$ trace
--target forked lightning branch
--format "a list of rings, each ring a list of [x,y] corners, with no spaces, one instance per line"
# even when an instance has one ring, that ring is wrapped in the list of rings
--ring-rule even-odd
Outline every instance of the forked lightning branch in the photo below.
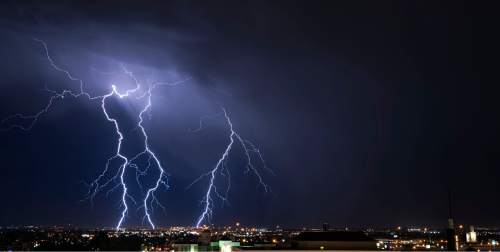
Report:
[[[107,195],[114,190],[121,189],[120,203],[121,209],[116,226],[117,230],[123,229],[124,224],[131,209],[132,205],[137,206],[143,213],[143,221],[148,223],[153,230],[156,226],[153,220],[152,211],[155,206],[165,208],[156,197],[161,188],[169,189],[167,170],[165,165],[153,150],[154,148],[150,145],[147,131],[144,125],[145,114],[150,113],[153,106],[153,94],[159,86],[175,86],[188,82],[190,77],[176,82],[149,81],[143,83],[121,63],[120,71],[134,82],[134,87],[121,92],[117,83],[110,84],[108,94],[94,95],[86,91],[84,81],[58,65],[50,55],[47,43],[39,39],[33,39],[42,46],[46,59],[55,71],[59,72],[70,80],[78,84],[77,89],[52,90],[45,86],[45,90],[51,94],[47,104],[37,112],[32,114],[14,114],[3,119],[0,125],[2,130],[18,129],[28,131],[34,127],[37,121],[55,105],[56,101],[63,100],[67,97],[82,98],[100,103],[99,108],[106,120],[114,126],[116,138],[116,150],[107,160],[102,171],[93,181],[88,184],[89,190],[86,199],[93,201],[97,194],[105,190]],[[269,189],[258,169],[264,169],[272,174],[272,170],[268,169],[260,151],[253,143],[241,137],[234,127],[228,112],[225,108],[221,106],[221,115],[227,124],[228,130],[227,144],[214,166],[196,179],[188,187],[200,182],[207,177],[208,183],[201,202],[202,207],[200,216],[196,218],[196,227],[209,222],[214,210],[214,199],[218,199],[224,202],[228,201],[228,195],[231,183],[230,171],[228,167],[228,158],[235,143],[243,148],[243,157],[246,161],[246,168],[245,173],[252,172],[260,185],[266,193]],[[108,103],[110,98],[127,99],[134,99],[142,102],[142,108],[137,115],[137,123],[136,127],[142,135],[143,143],[140,151],[135,156],[127,156],[122,150],[122,144],[125,136],[118,120],[108,113]],[[145,190],[145,196],[140,200],[136,200],[129,192],[129,185],[125,177],[127,169],[134,169],[138,185]],[[152,178],[154,182],[150,187],[146,188],[140,183],[139,176],[153,176],[148,174],[149,169],[156,169],[158,173]],[[225,188],[217,188],[215,182],[220,179],[226,179]],[[203,130],[203,120],[213,118],[204,116],[200,120],[200,127],[196,130]],[[146,164],[140,164],[143,159],[147,160]],[[118,168],[112,165],[118,162]],[[259,164],[254,163],[254,156]]]

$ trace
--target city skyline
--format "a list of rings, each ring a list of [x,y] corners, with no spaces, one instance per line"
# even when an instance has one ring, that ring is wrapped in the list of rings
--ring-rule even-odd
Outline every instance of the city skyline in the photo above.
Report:
[[[355,250],[451,251],[462,250],[486,250],[490,251],[498,249],[500,233],[500,228],[472,227],[467,228],[461,225],[456,228],[456,236],[447,239],[448,232],[441,229],[395,227],[382,229],[362,229],[332,228],[325,222],[320,229],[298,229],[245,227],[238,222],[231,227],[215,228],[177,227],[153,229],[130,229],[118,231],[114,228],[106,229],[88,229],[65,227],[22,227],[0,228],[0,245],[0,249],[7,250],[92,250],[129,250],[152,251],[208,251],[257,250],[338,250],[344,249]],[[454,245],[449,247],[450,242]]]

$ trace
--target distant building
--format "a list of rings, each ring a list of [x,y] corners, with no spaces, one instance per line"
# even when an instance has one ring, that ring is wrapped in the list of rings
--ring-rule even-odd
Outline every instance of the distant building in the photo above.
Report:
[[[230,240],[219,240],[219,241],[211,243],[211,247],[213,250],[214,251],[218,248],[220,252],[232,252],[232,248],[235,247],[239,247],[241,243],[237,242],[233,242]]]
[[[466,235],[466,242],[469,243],[476,243],[477,241],[477,236],[473,226],[470,226],[470,233],[469,231]]]
[[[211,242],[207,245],[201,245],[194,243],[174,243],[171,248],[175,251],[193,252],[204,251],[213,251],[228,252],[232,252],[232,249],[236,247],[240,247],[240,243],[238,242],[232,242],[231,240],[223,239],[224,240],[214,241],[216,242]]]
[[[296,249],[319,250],[375,250],[377,249],[375,240],[369,237],[363,232],[354,232],[332,231],[325,231],[321,232],[315,231],[304,231],[292,239],[292,248]]]
[[[199,251],[198,246],[198,244],[182,243],[176,243],[172,245],[173,250],[176,251],[191,252],[195,252]]]
[[[453,220],[454,219],[450,218],[448,220],[448,226],[446,231],[447,245],[447,250],[450,251],[457,251],[457,247],[458,237],[456,234]]]

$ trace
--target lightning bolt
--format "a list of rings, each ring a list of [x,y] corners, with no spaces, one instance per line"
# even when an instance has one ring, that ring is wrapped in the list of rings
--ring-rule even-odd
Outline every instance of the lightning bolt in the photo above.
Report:
[[[147,87],[143,88],[138,80],[131,71],[127,70],[124,65],[121,65],[122,72],[130,77],[135,83],[135,88],[120,93],[115,85],[111,85],[111,91],[105,95],[94,96],[85,91],[83,80],[76,77],[69,71],[57,65],[50,55],[47,43],[42,40],[34,38],[34,40],[42,45],[46,59],[55,70],[64,74],[69,80],[79,82],[79,88],[77,92],[70,89],[64,89],[59,92],[45,88],[51,95],[47,103],[41,110],[34,114],[28,115],[18,113],[4,118],[0,123],[0,130],[10,130],[16,128],[26,131],[30,131],[42,115],[48,113],[56,100],[61,100],[69,96],[76,98],[84,97],[91,101],[99,101],[102,112],[107,120],[114,125],[117,138],[117,143],[116,152],[107,161],[104,169],[100,175],[93,181],[89,185],[88,199],[92,202],[94,198],[99,192],[113,183],[116,183],[112,188],[108,190],[107,195],[114,190],[121,187],[122,191],[120,204],[122,208],[121,214],[115,229],[120,230],[129,211],[129,206],[126,200],[130,200],[136,204],[136,200],[129,194],[127,184],[125,181],[125,173],[128,168],[136,168],[136,179],[140,186],[139,175],[145,176],[153,163],[157,167],[159,174],[153,186],[147,189],[144,199],[140,208],[144,208],[144,218],[154,230],[155,226],[151,217],[151,213],[154,203],[161,207],[163,207],[156,198],[155,194],[162,185],[168,189],[168,176],[157,155],[153,152],[149,143],[148,135],[143,124],[144,120],[144,114],[151,111],[152,105],[151,101],[153,90],[160,86],[173,86],[187,82],[190,78],[177,82],[172,83],[166,82],[156,82],[148,83]],[[120,127],[118,120],[110,116],[106,108],[106,102],[113,97],[117,97],[121,99],[129,98],[142,99],[146,100],[145,104],[138,116],[137,130],[139,129],[144,139],[143,146],[143,150],[131,158],[129,158],[122,153],[122,142],[124,139],[124,135]],[[109,179],[105,180],[105,178],[110,172],[111,161],[122,160],[115,174]],[[140,170],[139,165],[135,163],[140,157],[147,156],[148,164],[144,170]],[[18,124],[14,122],[17,120],[22,120],[28,122],[27,124]]]
[[[70,80],[79,83],[79,87],[77,91],[66,89],[59,91],[52,90],[45,86],[44,91],[51,94],[47,104],[36,113],[27,115],[19,113],[4,118],[0,123],[0,131],[16,129],[27,131],[31,130],[40,118],[49,111],[57,100],[62,100],[68,97],[78,98],[83,97],[90,101],[98,101],[102,112],[107,121],[113,124],[117,138],[116,152],[108,159],[102,172],[88,186],[89,190],[86,198],[92,203],[97,194],[106,188],[112,187],[106,192],[107,196],[116,189],[121,188],[120,206],[122,207],[121,214],[116,226],[116,230],[121,230],[130,209],[128,201],[132,201],[137,206],[137,201],[128,193],[129,189],[125,180],[125,175],[128,168],[135,169],[136,180],[141,189],[145,189],[145,195],[139,208],[144,210],[143,222],[147,221],[152,228],[156,228],[151,215],[155,204],[164,209],[163,205],[158,201],[156,194],[161,187],[168,189],[168,175],[164,167],[150,145],[148,135],[144,125],[144,114],[148,113],[151,118],[153,90],[161,86],[174,86],[185,83],[189,78],[176,82],[145,81],[147,85],[142,85],[136,76],[123,65],[120,65],[122,73],[128,76],[135,84],[134,88],[119,92],[116,86],[112,85],[109,93],[95,96],[86,91],[84,81],[76,77],[68,70],[61,67],[52,59],[46,42],[37,38],[33,39],[42,45],[45,57],[54,70],[63,74]],[[191,183],[188,188],[205,178],[209,177],[209,183],[202,201],[203,210],[196,222],[197,228],[206,221],[210,220],[213,213],[214,197],[219,198],[224,203],[228,202],[228,195],[231,185],[231,175],[227,165],[228,159],[235,144],[240,145],[246,160],[246,173],[252,172],[258,180],[258,184],[267,192],[270,190],[252,160],[255,156],[259,159],[263,168],[274,175],[273,171],[268,168],[261,152],[252,142],[242,138],[235,129],[226,109],[221,106],[221,113],[200,118],[199,127],[192,132],[202,131],[205,121],[219,115],[223,115],[229,129],[229,142],[212,170],[203,174]],[[142,134],[143,140],[142,150],[134,156],[129,157],[122,153],[122,143],[125,138],[124,134],[117,119],[109,115],[107,108],[107,101],[113,97],[121,99],[133,99],[145,101],[141,111],[139,113],[136,128]],[[158,171],[158,176],[152,186],[145,188],[140,181],[140,177],[146,176],[151,167],[156,167]],[[222,195],[215,185],[219,173],[227,179],[227,187]],[[121,160],[115,173],[112,173],[112,163],[116,160]],[[147,158],[147,164],[142,170],[138,162],[143,158]],[[15,123],[21,119],[24,123]]]
[[[213,169],[203,174],[192,182],[187,188],[189,188],[207,176],[209,179],[209,183],[202,201],[203,206],[203,210],[196,222],[196,227],[199,227],[203,223],[210,220],[213,214],[214,196],[220,199],[223,203],[228,201],[228,195],[231,184],[230,172],[227,166],[227,161],[230,154],[235,143],[240,145],[243,151],[246,161],[246,169],[245,173],[252,172],[256,177],[259,185],[263,188],[266,193],[270,190],[269,186],[265,183],[260,173],[254,165],[251,153],[253,153],[258,157],[264,168],[273,174],[272,170],[268,168],[261,152],[254,144],[249,141],[242,138],[233,127],[233,124],[226,109],[221,106],[222,113],[229,129],[229,141],[224,151],[218,160]],[[227,179],[227,186],[223,196],[218,190],[215,183],[219,173]],[[204,120],[213,118],[215,116],[203,116],[200,120],[198,128],[193,131],[203,130]]]

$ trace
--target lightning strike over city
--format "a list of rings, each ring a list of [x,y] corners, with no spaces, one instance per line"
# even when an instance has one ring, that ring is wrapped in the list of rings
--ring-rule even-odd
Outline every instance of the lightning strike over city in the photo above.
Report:
[[[223,113],[224,119],[227,123],[229,131],[229,141],[224,151],[215,165],[213,169],[202,175],[191,183],[188,188],[206,177],[209,178],[208,186],[202,202],[204,208],[201,214],[198,218],[195,226],[198,227],[206,221],[209,221],[213,213],[213,198],[214,196],[219,199],[224,203],[228,203],[228,194],[230,189],[231,181],[230,171],[227,166],[227,161],[235,142],[240,145],[246,158],[246,169],[245,173],[252,172],[257,179],[259,184],[266,193],[269,189],[268,186],[263,180],[262,176],[253,163],[252,154],[255,154],[261,162],[261,165],[269,172],[273,174],[272,170],[267,167],[261,152],[256,146],[249,141],[244,139],[236,132],[226,109],[221,107]],[[215,180],[221,176],[227,180],[227,185],[223,195],[219,193],[215,184]],[[203,129],[203,121],[212,118],[208,116],[205,116],[200,119],[199,127],[194,131],[199,131]]]
[[[495,31],[490,12],[496,8],[483,1],[390,1],[345,0],[329,1],[198,1],[174,0],[38,1],[0,0],[0,214],[0,251],[264,251],[269,250],[292,251],[500,251],[499,187],[500,169],[500,122],[495,88],[485,87],[493,82],[475,66],[480,62],[494,50],[484,31]]]
[[[26,131],[31,130],[42,115],[49,112],[55,100],[61,100],[68,96],[76,98],[84,97],[89,100],[97,100],[104,116],[114,126],[116,135],[116,152],[108,158],[105,167],[95,180],[88,184],[89,189],[87,198],[92,202],[99,192],[108,188],[107,195],[118,188],[122,190],[120,205],[122,209],[116,226],[117,230],[121,230],[131,208],[130,202],[137,206],[137,200],[130,194],[125,177],[127,169],[135,169],[136,181],[140,187],[146,190],[145,195],[141,201],[140,209],[144,210],[143,221],[147,221],[148,225],[154,229],[155,225],[151,216],[154,206],[165,208],[158,200],[156,195],[161,188],[166,190],[169,188],[167,172],[159,158],[151,148],[147,131],[143,124],[145,114],[151,111],[153,105],[152,100],[153,91],[160,86],[176,86],[188,82],[190,78],[175,82],[149,81],[143,86],[133,73],[122,64],[120,66],[122,73],[128,76],[134,83],[135,87],[120,92],[115,84],[111,84],[111,91],[107,94],[95,96],[85,91],[84,81],[73,76],[71,72],[58,66],[51,57],[47,43],[35,37],[34,41],[38,42],[43,47],[46,58],[54,70],[63,73],[68,79],[79,83],[78,91],[67,89],[60,91],[54,91],[45,86],[45,91],[50,92],[51,96],[46,106],[36,113],[31,115],[17,114],[7,117],[1,121],[2,130],[9,130],[17,128]],[[112,117],[107,110],[107,101],[114,97],[120,99],[128,99],[145,100],[142,108],[138,114],[136,129],[141,132],[143,139],[142,151],[131,157],[122,154],[122,143],[125,138],[124,134],[117,119]],[[265,165],[261,153],[249,142],[241,138],[234,130],[230,119],[223,107],[224,116],[230,128],[229,138],[230,142],[216,166],[211,172],[210,183],[204,201],[204,209],[202,215],[197,219],[197,228],[213,211],[211,207],[212,201],[211,194],[214,193],[223,200],[227,202],[227,191],[224,198],[218,193],[213,183],[215,179],[216,173],[219,168],[223,168],[229,181],[229,174],[225,162],[235,140],[239,142],[243,148],[245,157],[247,161],[247,171],[253,171],[259,183],[267,193],[268,187],[253,164],[250,152],[255,152]],[[150,167],[155,167],[159,173],[153,185],[149,188],[144,188],[140,180],[140,176],[147,176]],[[112,163],[115,159],[120,162],[117,171],[112,175]],[[145,156],[148,165],[142,168],[136,162]],[[16,118],[25,121],[27,125],[12,123]],[[197,181],[209,174],[203,174]]]
[[[69,95],[75,98],[84,97],[90,100],[98,100],[101,105],[102,112],[107,120],[114,125],[117,139],[116,153],[108,159],[105,168],[102,172],[95,180],[90,183],[88,197],[91,200],[103,189],[109,185],[113,185],[110,191],[120,187],[122,191],[121,198],[121,205],[122,209],[121,214],[116,226],[117,230],[121,229],[124,221],[130,209],[128,201],[138,204],[136,201],[128,192],[127,184],[124,178],[127,168],[134,168],[139,171],[140,169],[134,162],[143,156],[153,160],[153,162],[159,171],[158,177],[154,186],[148,189],[141,206],[144,210],[144,218],[153,229],[155,228],[151,215],[152,204],[155,203],[161,206],[154,195],[161,186],[168,190],[168,179],[167,174],[159,159],[150,147],[146,130],[143,125],[144,120],[143,116],[152,106],[151,98],[153,90],[158,86],[163,85],[167,85],[171,86],[183,83],[184,81],[176,83],[153,82],[148,84],[144,91],[141,90],[141,85],[135,76],[122,65],[121,66],[124,73],[134,80],[135,84],[135,88],[126,90],[120,93],[116,85],[112,84],[110,92],[104,95],[94,96],[85,91],[83,80],[74,77],[70,72],[58,66],[51,57],[49,51],[48,46],[43,40],[37,39],[33,39],[40,43],[43,48],[47,60],[54,69],[66,75],[69,80],[79,82],[79,88],[76,92],[72,90],[66,89],[59,92],[47,89],[46,90],[52,94],[47,105],[41,110],[35,114],[31,115],[16,114],[8,117],[2,121],[3,130],[7,130],[17,128],[24,130],[30,130],[44,113],[48,113],[56,99],[63,99]],[[138,121],[137,126],[140,130],[144,139],[143,151],[130,158],[122,154],[122,142],[124,139],[124,135],[121,130],[118,120],[109,115],[106,106],[107,100],[113,97],[121,99],[146,99],[145,105],[138,115]],[[121,163],[115,175],[105,181],[102,180],[110,171],[111,162],[118,159]],[[28,121],[28,127],[21,124],[9,124],[9,121],[18,118]],[[148,166],[141,173],[146,176],[147,170],[151,166],[148,160]]]

